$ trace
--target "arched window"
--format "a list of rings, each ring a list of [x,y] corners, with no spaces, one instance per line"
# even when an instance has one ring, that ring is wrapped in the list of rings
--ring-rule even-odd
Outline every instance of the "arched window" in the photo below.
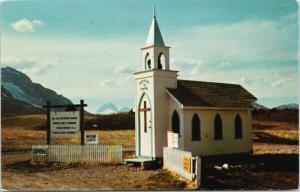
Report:
[[[151,69],[151,60],[149,56],[149,53],[147,53],[145,57],[145,70],[150,69]]]
[[[242,122],[241,118],[239,114],[237,114],[235,118],[235,138],[238,139],[242,138]]]
[[[201,127],[200,120],[197,114],[194,114],[193,118],[192,119],[192,139],[193,141],[200,140],[201,138]]]
[[[158,69],[165,69],[165,58],[163,54],[164,53],[160,53],[158,57]]]
[[[174,133],[178,133],[179,136],[180,134],[180,120],[179,115],[176,110],[175,110],[172,115],[172,130]]]
[[[222,120],[219,114],[218,113],[215,117],[214,124],[214,139],[217,140],[221,140],[223,137],[222,124]]]

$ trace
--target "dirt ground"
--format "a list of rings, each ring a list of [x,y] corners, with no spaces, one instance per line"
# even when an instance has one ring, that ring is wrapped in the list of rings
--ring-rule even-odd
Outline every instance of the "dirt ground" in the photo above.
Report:
[[[11,153],[9,154],[5,154],[2,158],[2,185],[4,189],[17,190],[23,189],[38,190],[44,189],[51,190],[71,190],[75,189],[80,190],[94,189],[105,190],[143,190],[158,189],[181,190],[186,188],[186,181],[181,181],[173,176],[168,172],[161,169],[153,170],[144,170],[126,165],[90,165],[51,163],[53,164],[33,164],[27,159],[30,155],[29,153],[25,153],[16,155]]]
[[[253,155],[241,158],[233,156],[229,158],[225,158],[221,160],[208,160],[204,168],[203,182],[202,189],[215,190],[225,189],[240,190],[248,190],[289,189],[297,189],[299,184],[299,165],[298,124],[285,122],[259,121],[253,120]],[[225,164],[229,165],[227,170],[222,167]]]
[[[60,164],[56,163],[48,164],[32,164],[30,161],[31,157],[30,150],[32,145],[37,144],[46,144],[46,132],[41,129],[45,120],[44,116],[34,115],[9,118],[2,120],[2,130],[1,134],[2,142],[2,186],[4,189],[17,190],[21,189],[34,190],[46,189],[49,190],[69,190],[76,189],[85,190],[89,189],[116,190],[177,190],[188,189],[187,181],[173,175],[169,172],[161,169],[151,170],[144,170],[124,164],[120,165],[100,165]],[[99,131],[100,144],[122,144],[124,151],[123,158],[130,158],[134,156],[134,130],[120,130],[115,131]],[[80,136],[74,136],[72,137],[60,137],[51,139],[51,143],[56,144],[60,144],[64,143],[71,144],[80,144]]]
[[[28,116],[15,119],[2,120],[2,130],[1,134],[2,140],[2,186],[4,189],[17,190],[17,189],[38,190],[45,189],[52,190],[67,190],[78,189],[85,190],[89,189],[146,190],[176,190],[191,189],[190,183],[162,169],[150,170],[144,170],[124,164],[120,165],[96,165],[62,164],[55,163],[49,164],[32,164],[30,161],[30,149],[32,144],[44,144],[46,141],[46,135],[45,131],[41,130],[42,123],[45,119],[39,116]],[[203,179],[201,189],[205,190],[224,189],[294,189],[298,188],[299,161],[298,130],[298,125],[289,123],[260,121],[253,121],[253,155],[245,158],[240,158],[224,159],[221,161],[208,161],[203,168]],[[123,130],[121,131],[99,131],[100,143],[105,144],[122,144],[124,148],[124,158],[126,158],[134,156],[134,130]],[[53,143],[79,143],[79,137],[74,137],[70,138],[57,138],[52,140]],[[221,168],[225,164],[229,164],[227,169]]]

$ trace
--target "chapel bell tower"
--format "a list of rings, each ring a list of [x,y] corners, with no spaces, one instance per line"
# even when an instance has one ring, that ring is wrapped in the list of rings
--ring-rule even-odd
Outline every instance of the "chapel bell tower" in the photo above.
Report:
[[[169,61],[169,47],[165,45],[157,22],[154,7],[151,25],[147,38],[145,47],[141,49],[142,55],[141,68],[138,72],[134,73],[135,85],[135,121],[136,153],[137,159],[150,160],[148,159],[154,160],[163,157],[163,147],[167,145],[167,131],[169,126],[168,124],[170,119],[169,114],[169,99],[166,92],[168,88],[177,88],[177,71],[170,70]]]
[[[155,6],[153,9],[153,14],[151,26],[148,34],[146,43],[145,47],[141,49],[142,51],[142,58],[143,58],[142,62],[142,66],[143,70],[159,69],[164,70],[169,70],[169,48],[171,47],[165,46],[165,45],[158,25],[155,12]]]

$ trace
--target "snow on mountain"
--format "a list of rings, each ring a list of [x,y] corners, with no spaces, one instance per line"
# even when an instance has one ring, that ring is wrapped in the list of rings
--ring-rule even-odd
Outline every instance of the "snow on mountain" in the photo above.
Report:
[[[1,86],[1,113],[2,117],[7,116],[19,115],[30,114],[38,114],[45,113],[45,110],[42,108],[33,106],[27,103],[20,100],[15,99],[9,91],[4,88],[4,86]]]
[[[113,104],[111,103],[106,103],[102,105],[96,112],[98,114],[106,114],[117,113],[118,111],[117,107]]]
[[[11,82],[3,82],[2,84],[5,89],[10,92],[15,99],[23,101],[37,107],[40,107],[34,103],[40,102],[35,98],[27,94],[18,86]]]
[[[275,107],[275,109],[281,110],[286,109],[298,109],[298,104],[292,103],[290,104],[286,104]]]
[[[63,96],[58,94],[54,91],[50,89],[43,87],[41,84],[32,82],[30,78],[25,74],[13,68],[9,67],[4,67],[6,68],[1,68],[1,76],[2,86],[11,94],[14,99],[22,101],[32,105],[32,106],[36,106],[41,107],[46,104],[47,101],[50,101],[51,103],[58,104],[71,104],[72,102],[68,99]]]
[[[109,102],[104,104],[95,112],[98,114],[109,114],[121,112],[129,112],[130,110],[130,108],[126,107],[120,108],[118,111],[118,108],[113,104]]]

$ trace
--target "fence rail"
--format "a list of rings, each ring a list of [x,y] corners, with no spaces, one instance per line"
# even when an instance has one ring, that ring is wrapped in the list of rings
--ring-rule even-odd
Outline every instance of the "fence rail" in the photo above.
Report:
[[[110,163],[108,164],[121,163],[122,161],[122,145],[32,145],[32,162],[57,162],[76,163],[80,162],[97,163]],[[41,154],[37,154],[34,150],[41,150],[42,152]]]

